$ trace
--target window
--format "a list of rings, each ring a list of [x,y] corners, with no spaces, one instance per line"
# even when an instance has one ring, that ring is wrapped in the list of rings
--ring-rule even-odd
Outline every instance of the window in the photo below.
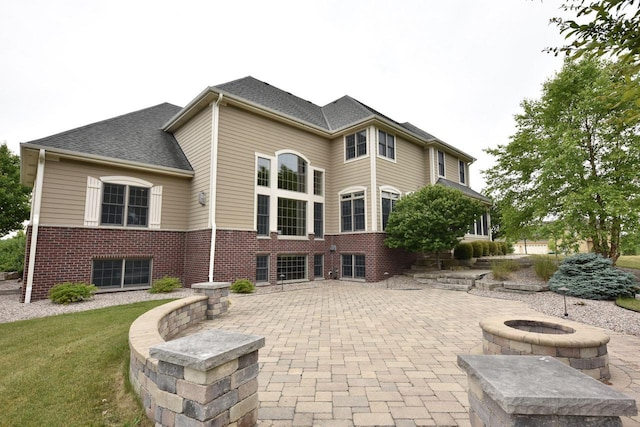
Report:
[[[489,235],[488,218],[488,214],[486,213],[485,212],[482,216],[483,235],[487,236]]]
[[[257,186],[263,186],[270,187],[270,174],[271,162],[269,159],[258,157],[257,164]]]
[[[354,193],[342,195],[341,200],[341,232],[358,231],[362,231],[366,229],[365,212],[365,205],[364,192],[358,192]]]
[[[103,186],[103,192],[101,216],[101,225],[116,225],[137,227],[146,227],[148,222],[149,198],[149,189],[140,187],[129,186],[120,184],[106,183]]]
[[[315,238],[323,238],[323,203],[319,203],[315,202],[314,205],[314,232]]]
[[[489,236],[489,218],[488,213],[485,212],[482,216],[477,219],[470,227],[469,234],[482,235]]]
[[[395,137],[380,130],[378,135],[379,139],[379,155],[391,159],[395,159]]]
[[[462,184],[466,184],[466,165],[463,161],[459,161],[459,182]]]
[[[381,201],[382,207],[382,229],[385,230],[388,222],[389,217],[391,213],[395,207],[396,202],[399,198],[399,194],[392,192],[382,191],[382,197]]]
[[[93,260],[93,266],[92,283],[101,289],[118,289],[136,287],[146,287],[150,286],[150,271],[151,261],[148,259],[113,259],[109,260]]]
[[[366,130],[363,130],[356,133],[349,135],[345,136],[345,155],[346,161],[357,157],[366,156],[367,154],[367,143]]]
[[[323,194],[323,172],[321,171],[315,170],[314,173],[314,190],[313,194],[315,195],[322,196]]]
[[[269,221],[270,201],[270,197],[265,195],[258,195],[257,202],[257,234],[269,236]]]
[[[256,258],[256,282],[269,282],[269,255],[258,255]]]
[[[281,189],[305,193],[306,191],[306,178],[307,162],[302,158],[294,154],[282,154],[278,156],[278,188]]]
[[[365,255],[348,255],[342,254],[342,277],[351,278],[364,279],[366,271],[365,268]]]
[[[444,152],[440,151],[437,152],[438,166],[438,172],[439,176],[445,177],[445,161]]]
[[[314,275],[315,279],[319,279],[324,277],[324,255],[322,254],[318,254],[314,255]]]
[[[287,236],[306,236],[306,201],[282,198],[278,198],[278,230],[279,234]]]
[[[278,280],[303,280],[307,278],[306,271],[307,263],[306,256],[302,255],[278,255],[277,261],[278,275]]]

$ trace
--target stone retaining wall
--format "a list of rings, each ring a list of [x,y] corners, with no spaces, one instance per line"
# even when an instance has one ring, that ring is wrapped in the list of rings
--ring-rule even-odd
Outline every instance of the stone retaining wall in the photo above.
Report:
[[[242,421],[243,425],[253,425],[257,419],[258,400],[257,395],[258,348],[264,345],[264,338],[236,334],[235,342],[243,345],[232,347],[224,347],[222,351],[214,351],[223,331],[204,331],[183,350],[184,355],[175,358],[176,348],[180,350],[183,339],[165,342],[174,338],[191,326],[206,319],[211,320],[228,312],[229,283],[202,283],[191,286],[195,291],[202,294],[171,302],[155,308],[134,320],[129,332],[130,358],[129,380],[135,391],[140,397],[147,416],[159,426],[186,425],[190,426],[227,425],[232,418]],[[197,351],[207,355],[206,362],[201,361],[192,366],[186,361],[198,358]],[[242,337],[249,337],[252,344],[248,346],[242,343]],[[209,345],[207,349],[198,349],[194,342]],[[213,414],[217,408],[223,408],[222,412]]]

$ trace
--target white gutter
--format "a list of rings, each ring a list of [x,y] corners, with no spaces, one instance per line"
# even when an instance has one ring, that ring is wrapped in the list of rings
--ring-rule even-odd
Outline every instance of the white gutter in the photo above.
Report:
[[[219,107],[224,95],[220,93],[216,102],[212,104],[212,143],[211,152],[209,203],[210,207],[209,216],[209,225],[211,228],[211,242],[208,281],[213,283],[214,273],[215,246],[216,240],[216,221],[215,217],[216,209],[217,177],[217,165],[219,138],[218,126],[219,122]]]
[[[34,188],[34,193],[31,211],[31,223],[32,227],[31,234],[30,249],[28,263],[28,272],[24,303],[31,303],[31,298],[36,256],[38,231],[40,219],[40,214],[42,194],[43,180],[45,161],[45,150],[40,148],[39,153],[37,172]]]

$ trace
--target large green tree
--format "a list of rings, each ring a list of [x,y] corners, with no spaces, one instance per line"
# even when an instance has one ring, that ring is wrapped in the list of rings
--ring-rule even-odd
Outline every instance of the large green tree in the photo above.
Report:
[[[628,111],[635,108],[633,100],[621,101],[616,95],[620,86],[628,83],[616,70],[616,64],[608,64],[589,58],[578,61],[567,60],[559,73],[543,85],[542,95],[539,100],[524,100],[521,105],[523,112],[516,116],[517,131],[508,144],[485,150],[496,158],[495,165],[484,172],[490,194],[499,205],[502,213],[502,225],[508,235],[517,235],[519,231],[529,229],[550,220],[558,227],[580,238],[592,240],[594,251],[616,262],[620,254],[620,241],[622,233],[635,234],[640,226],[640,118],[630,121]]]
[[[29,218],[30,207],[29,203],[30,189],[20,184],[20,161],[19,156],[12,154],[5,142],[0,145],[0,237],[12,231],[21,229],[23,222]]]
[[[389,217],[386,229],[387,237],[384,243],[391,248],[402,248],[410,252],[437,252],[452,249],[468,231],[471,224],[488,209],[477,200],[464,195],[461,191],[441,185],[429,185],[412,194],[405,196],[398,200]]]

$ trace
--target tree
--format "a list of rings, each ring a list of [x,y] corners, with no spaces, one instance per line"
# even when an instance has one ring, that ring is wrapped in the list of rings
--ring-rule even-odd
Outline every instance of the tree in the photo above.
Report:
[[[6,143],[0,144],[0,237],[12,231],[21,229],[23,222],[29,218],[30,206],[29,201],[30,189],[20,184],[20,160],[18,156],[11,153]]]
[[[483,204],[476,200],[465,196],[461,191],[441,185],[429,185],[417,191],[398,200],[389,217],[386,229],[387,237],[384,244],[391,248],[403,248],[410,252],[436,252],[453,249],[469,229],[470,225],[488,209]]]
[[[627,114],[629,109],[634,109],[633,101],[621,102],[615,94],[620,85],[627,85],[616,71],[616,64],[606,64],[589,57],[578,62],[567,60],[560,73],[544,84],[541,100],[524,100],[521,105],[524,112],[516,116],[517,131],[508,144],[485,150],[496,158],[496,164],[484,172],[489,188],[489,193],[499,205],[502,213],[502,225],[507,234],[530,228],[550,220],[568,235],[574,234],[581,239],[591,239],[594,251],[615,262],[620,254],[620,240],[622,233],[635,234],[640,226],[640,177],[638,169],[640,162],[640,116],[631,122]]]

